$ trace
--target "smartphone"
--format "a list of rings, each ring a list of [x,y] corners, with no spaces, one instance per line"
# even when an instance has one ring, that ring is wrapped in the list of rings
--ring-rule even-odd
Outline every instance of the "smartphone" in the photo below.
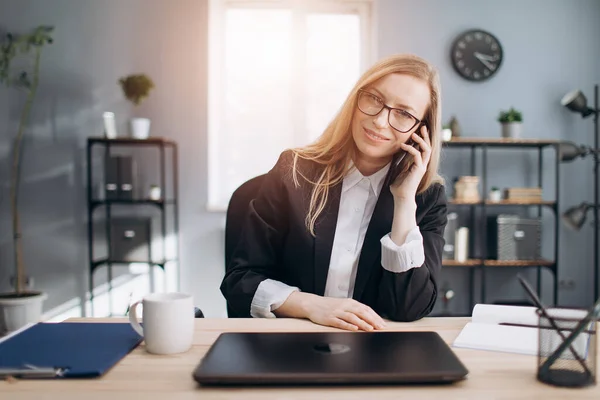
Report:
[[[412,162],[412,157],[405,161],[404,160],[408,152],[401,150],[394,156],[391,167],[390,178],[390,182],[394,182],[396,178],[400,173],[409,169]],[[411,138],[405,144],[412,146],[418,150],[420,145]],[[423,123],[415,132],[421,137],[421,126],[424,125],[429,129],[427,124]]]

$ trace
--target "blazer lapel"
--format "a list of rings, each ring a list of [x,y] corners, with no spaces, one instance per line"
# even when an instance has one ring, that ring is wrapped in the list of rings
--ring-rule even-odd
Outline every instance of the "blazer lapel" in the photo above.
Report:
[[[375,265],[375,261],[381,252],[380,247],[380,239],[391,231],[393,216],[393,197],[389,188],[389,184],[386,179],[372,215],[364,240],[358,266],[353,295],[354,299],[359,300],[363,293],[370,275],[380,265]]]
[[[324,209],[316,221],[315,228],[316,237],[314,239],[314,286],[315,294],[323,296],[324,294],[331,255],[338,215],[341,194],[342,184],[340,183],[335,186],[330,188],[329,197]]]

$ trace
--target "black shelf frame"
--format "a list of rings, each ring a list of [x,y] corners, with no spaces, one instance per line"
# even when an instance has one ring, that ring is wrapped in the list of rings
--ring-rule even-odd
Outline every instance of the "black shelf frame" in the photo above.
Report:
[[[162,208],[166,205],[176,205],[176,200],[153,200],[149,199],[131,200],[113,200],[91,200],[89,205],[93,208],[105,205],[153,205],[157,207]]]
[[[156,137],[142,140],[138,139],[124,138],[109,139],[101,137],[89,137],[87,141],[87,223],[89,274],[89,295],[91,315],[94,316],[94,274],[97,268],[103,265],[107,265],[107,282],[108,288],[109,310],[112,310],[112,300],[113,278],[112,269],[113,265],[137,263],[148,264],[150,268],[149,273],[151,277],[153,267],[157,266],[164,271],[167,264],[172,262],[179,263],[180,254],[179,245],[179,206],[178,195],[179,191],[178,172],[178,148],[176,142],[166,139]],[[97,146],[104,148],[104,164],[111,155],[111,148],[122,147],[156,147],[159,153],[160,183],[162,199],[157,200],[149,199],[118,199],[102,200],[94,198],[93,191],[93,149]],[[169,259],[153,260],[150,245],[148,251],[148,258],[144,260],[116,260],[111,258],[111,239],[110,230],[113,207],[117,206],[128,207],[151,206],[155,207],[160,211],[162,248],[163,258],[166,254],[167,222],[168,206],[172,206],[173,232],[176,241],[174,258]],[[100,208],[104,208],[105,220],[104,234],[106,241],[108,256],[96,259],[94,253],[94,224],[93,220],[94,212]],[[166,153],[169,149],[172,153],[172,175],[173,195],[171,199],[167,197]],[[178,291],[180,284],[180,269],[178,264],[176,270],[176,282]]]
[[[482,200],[474,203],[449,201],[449,207],[470,207],[470,217],[471,225],[475,224],[477,207],[481,208],[482,213],[478,227],[482,236],[481,243],[482,256],[470,260],[466,263],[452,262],[452,260],[443,260],[448,268],[465,267],[469,268],[469,298],[470,308],[473,309],[475,302],[475,273],[479,270],[481,277],[480,299],[482,303],[486,303],[486,273],[488,269],[501,268],[536,268],[536,290],[541,295],[541,268],[547,268],[553,275],[553,299],[554,305],[558,305],[558,271],[560,228],[559,208],[560,194],[560,169],[559,148],[560,142],[556,140],[546,140],[491,138],[457,138],[442,143],[443,148],[470,148],[470,175],[481,177]],[[487,259],[487,208],[495,207],[537,207],[537,215],[541,218],[543,208],[549,208],[554,214],[554,252],[552,261],[542,260],[531,261],[525,260],[504,263]],[[489,148],[498,149],[522,149],[537,150],[538,160],[538,186],[543,189],[543,169],[544,150],[549,148],[554,149],[556,155],[554,168],[555,180],[555,193],[553,201],[530,202],[500,202],[496,203],[485,200],[488,192],[488,172],[487,157]],[[477,174],[477,149],[481,154],[481,173]]]

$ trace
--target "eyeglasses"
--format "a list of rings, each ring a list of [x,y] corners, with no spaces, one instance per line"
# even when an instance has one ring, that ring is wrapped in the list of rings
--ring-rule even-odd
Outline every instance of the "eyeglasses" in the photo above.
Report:
[[[406,111],[397,108],[393,108],[385,105],[383,100],[377,96],[363,89],[359,89],[358,94],[358,107],[360,111],[369,116],[377,116],[384,108],[389,110],[388,117],[388,124],[394,129],[400,132],[404,133],[408,132],[421,122],[421,121]]]

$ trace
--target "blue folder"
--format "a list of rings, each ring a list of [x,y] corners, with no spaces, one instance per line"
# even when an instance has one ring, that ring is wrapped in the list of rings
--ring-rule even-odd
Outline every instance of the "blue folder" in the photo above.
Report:
[[[129,323],[64,323],[39,323],[0,343],[0,374],[34,378],[60,377],[65,378],[91,378],[101,376],[135,348],[144,339],[135,332]],[[8,371],[23,371],[23,373],[8,373]],[[50,374],[44,372],[55,371]]]

